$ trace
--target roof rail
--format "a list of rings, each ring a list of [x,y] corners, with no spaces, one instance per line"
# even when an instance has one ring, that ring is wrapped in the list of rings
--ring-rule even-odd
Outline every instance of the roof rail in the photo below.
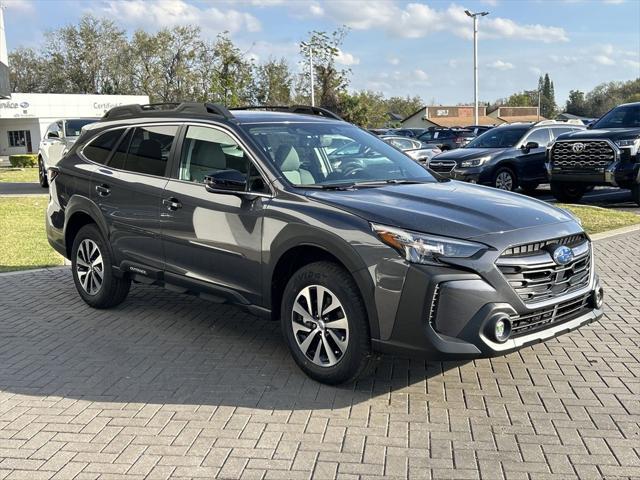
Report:
[[[177,114],[197,114],[204,115],[208,114],[220,116],[227,119],[235,118],[227,108],[219,104],[209,103],[183,102],[181,103],[173,102],[162,103],[146,104],[142,105],[138,104],[125,105],[114,107],[109,110],[103,115],[102,120],[110,120],[132,118],[148,116],[162,116],[168,113]]]
[[[327,109],[319,107],[306,105],[276,106],[257,105],[259,106],[250,106],[234,107],[230,110],[263,110],[285,112],[303,114],[321,116],[338,120],[343,120],[341,117]]]
[[[546,119],[537,122],[533,125],[537,126],[544,125],[563,124],[584,125],[584,124],[581,120],[575,119],[562,120],[550,119]]]

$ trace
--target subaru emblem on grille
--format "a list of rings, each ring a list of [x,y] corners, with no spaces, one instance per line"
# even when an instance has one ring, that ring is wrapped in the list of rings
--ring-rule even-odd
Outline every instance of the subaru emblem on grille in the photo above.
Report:
[[[573,152],[577,154],[581,153],[584,151],[585,147],[584,143],[578,143],[580,142],[572,144],[572,148]]]
[[[555,263],[559,265],[566,265],[572,261],[574,257],[574,254],[572,249],[564,245],[556,247],[553,251],[552,256]]]

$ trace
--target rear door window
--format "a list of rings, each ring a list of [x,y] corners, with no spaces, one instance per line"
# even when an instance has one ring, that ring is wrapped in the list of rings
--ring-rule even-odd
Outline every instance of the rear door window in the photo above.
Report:
[[[550,141],[549,130],[548,128],[543,128],[534,131],[528,136],[524,142],[524,144],[531,142],[538,143],[539,147],[546,147]]]
[[[88,143],[81,152],[87,159],[100,164],[105,164],[112,150],[123,133],[125,129],[115,129],[102,133]]]
[[[132,172],[160,176],[164,176],[172,146],[179,126],[173,125],[150,126],[137,127],[121,142],[110,166]]]

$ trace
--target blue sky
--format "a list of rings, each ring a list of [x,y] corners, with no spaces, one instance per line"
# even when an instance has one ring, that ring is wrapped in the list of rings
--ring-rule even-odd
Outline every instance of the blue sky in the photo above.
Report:
[[[212,37],[227,29],[235,42],[259,61],[271,56],[286,57],[297,69],[298,55],[297,43],[311,30],[332,30],[345,23],[350,29],[341,53],[340,62],[352,69],[351,89],[371,89],[389,95],[420,95],[427,103],[450,104],[473,101],[471,20],[464,15],[464,9],[491,12],[480,23],[479,67],[480,71],[480,100],[491,101],[524,89],[535,88],[540,73],[548,72],[555,83],[557,101],[563,103],[571,89],[589,90],[601,82],[640,78],[640,0],[499,0],[407,2],[395,1],[321,1],[247,0],[225,1],[169,0],[94,1],[34,0],[0,0],[6,6],[5,19],[9,50],[21,46],[38,46],[43,40],[43,32],[75,21],[85,12],[110,18],[129,31],[139,28],[152,31],[161,27],[182,24],[199,24],[205,36]]]

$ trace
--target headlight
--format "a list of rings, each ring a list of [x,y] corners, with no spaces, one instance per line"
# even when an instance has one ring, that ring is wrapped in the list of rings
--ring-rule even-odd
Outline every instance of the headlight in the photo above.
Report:
[[[491,158],[490,156],[486,156],[475,159],[462,161],[460,165],[461,168],[468,168],[481,166]]]
[[[620,147],[631,147],[636,146],[639,142],[640,144],[640,139],[623,139],[621,140],[615,140],[615,143]]]
[[[485,245],[467,241],[418,233],[371,223],[371,227],[383,243],[387,244],[399,252],[408,262],[422,264],[438,264],[438,258],[468,258],[487,248]]]

